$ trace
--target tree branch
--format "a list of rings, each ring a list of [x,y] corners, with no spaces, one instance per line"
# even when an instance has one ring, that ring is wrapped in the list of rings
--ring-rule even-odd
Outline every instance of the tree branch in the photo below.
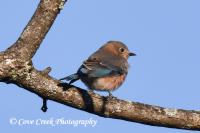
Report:
[[[9,48],[5,51],[0,53],[0,81],[3,82],[16,84],[16,85],[36,94],[41,97],[45,100],[47,99],[55,101],[62,104],[104,117],[106,117],[141,123],[149,125],[192,130],[200,130],[200,111],[193,111],[177,109],[172,109],[155,106],[139,103],[117,99],[107,98],[86,90],[73,86],[63,83],[62,83],[47,74],[52,70],[48,68],[43,71],[39,71],[35,69],[32,63],[31,59],[37,50],[41,43],[54,21],[59,12],[61,6],[62,8],[63,0],[41,0],[35,13],[26,27],[17,41]]]
[[[29,60],[32,58],[36,51],[39,47],[43,40],[45,36],[51,27],[56,17],[60,10],[60,6],[62,5],[63,0],[41,0],[37,8],[37,9],[29,22],[14,45],[11,46],[8,51],[16,53],[19,56],[25,60]]]

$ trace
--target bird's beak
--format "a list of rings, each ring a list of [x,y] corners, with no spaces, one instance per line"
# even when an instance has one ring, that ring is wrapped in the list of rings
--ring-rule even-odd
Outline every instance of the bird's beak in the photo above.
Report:
[[[131,53],[130,51],[129,56],[136,56],[136,54],[132,52]]]

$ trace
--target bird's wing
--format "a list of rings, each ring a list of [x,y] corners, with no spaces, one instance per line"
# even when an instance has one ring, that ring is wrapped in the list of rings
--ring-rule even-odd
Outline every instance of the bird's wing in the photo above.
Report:
[[[78,75],[82,76],[95,77],[101,77],[109,75],[118,75],[123,73],[123,71],[121,67],[114,64],[112,64],[111,60],[109,64],[109,61],[103,60],[96,58],[89,58],[88,60],[84,61],[82,65],[79,69],[78,71]]]

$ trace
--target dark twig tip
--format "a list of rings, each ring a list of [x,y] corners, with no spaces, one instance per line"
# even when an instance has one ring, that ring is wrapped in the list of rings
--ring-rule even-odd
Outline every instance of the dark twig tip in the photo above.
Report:
[[[47,99],[43,98],[43,104],[41,108],[41,109],[43,112],[47,112],[48,109],[47,104]]]
[[[51,72],[52,68],[50,67],[48,67],[41,72],[44,74],[49,74]]]
[[[48,107],[47,109],[47,107],[43,107],[40,109],[44,112],[47,112]]]

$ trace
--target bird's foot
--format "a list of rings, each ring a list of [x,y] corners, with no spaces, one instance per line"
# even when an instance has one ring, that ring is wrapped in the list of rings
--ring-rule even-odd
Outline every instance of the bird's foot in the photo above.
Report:
[[[108,90],[109,96],[107,96],[109,100],[110,99],[117,99],[117,97],[113,96],[111,92],[109,91]]]
[[[94,90],[91,89],[87,90],[91,93],[94,93]]]

